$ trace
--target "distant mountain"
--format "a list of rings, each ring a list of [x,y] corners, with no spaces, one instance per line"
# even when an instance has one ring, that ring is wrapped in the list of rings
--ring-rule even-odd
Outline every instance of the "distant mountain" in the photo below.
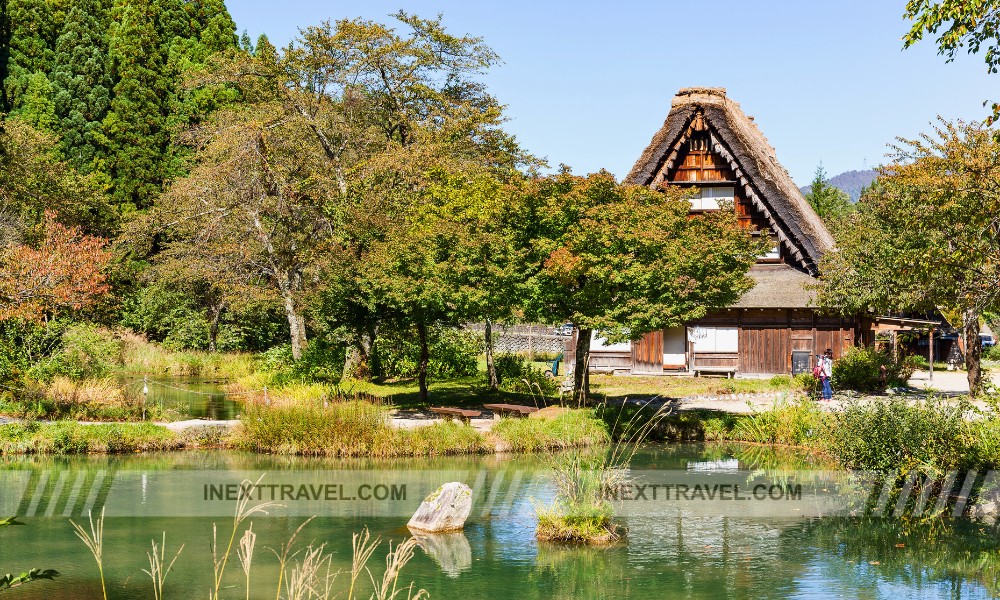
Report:
[[[852,170],[837,175],[828,179],[831,185],[840,189],[847,193],[851,198],[852,202],[857,202],[863,189],[872,183],[877,177],[877,172],[874,170]],[[812,186],[805,186],[799,189],[804,194],[808,194]]]

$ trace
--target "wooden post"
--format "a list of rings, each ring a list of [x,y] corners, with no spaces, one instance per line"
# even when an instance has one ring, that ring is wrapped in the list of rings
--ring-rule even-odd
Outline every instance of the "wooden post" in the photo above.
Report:
[[[934,366],[934,328],[935,327],[931,326],[929,332],[929,381],[933,382]]]

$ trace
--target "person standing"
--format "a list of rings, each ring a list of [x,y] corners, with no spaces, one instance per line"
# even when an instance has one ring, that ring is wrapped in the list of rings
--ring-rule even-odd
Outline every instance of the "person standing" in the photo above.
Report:
[[[820,378],[822,386],[822,397],[824,401],[830,401],[832,398],[832,389],[831,385],[833,354],[832,349],[828,348],[820,358],[819,367],[820,365]]]

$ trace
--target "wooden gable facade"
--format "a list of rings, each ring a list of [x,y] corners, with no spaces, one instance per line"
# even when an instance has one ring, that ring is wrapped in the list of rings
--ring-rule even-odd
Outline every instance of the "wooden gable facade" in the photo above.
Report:
[[[758,235],[767,236],[772,242],[749,273],[757,285],[732,306],[713,310],[704,318],[683,327],[654,332],[627,347],[605,345],[598,339],[592,346],[591,369],[598,371],[626,370],[638,374],[658,374],[668,371],[736,374],[781,374],[810,368],[814,356],[831,347],[837,359],[855,340],[858,332],[856,320],[823,314],[815,305],[814,286],[821,254],[833,248],[833,238],[777,160],[774,151],[755,124],[721,88],[686,88],[676,95],[664,124],[626,178],[626,182],[661,189],[669,185],[690,188],[693,213],[724,209],[736,210],[741,224]]]

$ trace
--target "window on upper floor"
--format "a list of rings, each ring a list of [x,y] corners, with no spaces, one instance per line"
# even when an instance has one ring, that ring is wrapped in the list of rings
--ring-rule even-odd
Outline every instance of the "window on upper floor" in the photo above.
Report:
[[[728,202],[731,206],[734,202],[735,188],[730,186],[720,186],[716,187],[705,187],[699,188],[691,199],[692,206],[692,210],[704,211],[707,210],[718,210],[720,207],[720,202]]]

